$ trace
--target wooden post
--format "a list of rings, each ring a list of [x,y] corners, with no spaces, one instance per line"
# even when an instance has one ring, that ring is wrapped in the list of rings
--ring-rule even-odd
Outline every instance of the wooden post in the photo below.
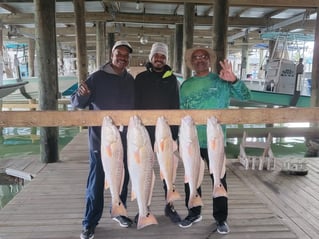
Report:
[[[28,42],[28,69],[29,77],[34,77],[35,75],[34,61],[35,59],[35,40],[33,39],[29,39]]]
[[[319,106],[319,17],[317,17],[316,21],[315,34],[315,38],[313,55],[312,72],[311,94],[311,106],[315,107]],[[319,16],[319,8],[317,8],[317,16]]]
[[[319,8],[317,8],[317,17],[315,29],[315,34],[314,32],[315,38],[313,54],[312,72],[311,93],[311,107],[315,107],[319,106],[319,53]],[[317,157],[319,154],[319,149],[317,146],[319,141],[319,137],[310,137],[306,139],[307,150],[306,155],[311,157],[313,156]],[[310,124],[314,127],[318,127],[318,122],[317,122]]]
[[[40,75],[39,88],[40,95],[39,102],[39,106],[40,110],[57,110],[58,104],[58,86],[57,63],[56,31],[55,10],[55,0],[49,0],[45,1],[39,0],[34,0],[35,6],[36,41],[37,61],[39,65],[39,71]],[[40,129],[40,154],[42,162],[47,163],[57,162],[59,160],[58,141],[58,127],[44,127]]]
[[[60,42],[57,47],[58,47],[57,51],[58,59],[58,75],[64,75],[64,54],[62,46],[62,43]]]
[[[177,60],[174,57],[174,52],[176,47],[174,43],[174,36],[173,34],[171,35],[170,36],[168,40],[169,42],[169,58],[168,65],[172,67],[173,69],[173,63]]]
[[[185,51],[188,49],[193,47],[194,24],[194,3],[184,3],[184,15],[183,38],[183,54],[185,54]],[[183,61],[183,71],[182,69],[184,79],[186,79],[190,77],[191,75],[191,69],[188,68],[186,64],[185,65]],[[185,59],[184,57],[181,59]]]
[[[173,68],[175,72],[180,73],[182,73],[183,55],[183,47],[181,43],[182,41],[183,43],[183,24],[181,24],[177,23],[175,26],[175,40],[174,57],[175,61],[173,62],[175,63]]]
[[[83,0],[73,0],[74,9],[75,13],[76,35],[77,66],[77,70],[79,83],[80,83],[86,80],[88,72],[88,68],[87,63],[88,62],[87,57],[86,33],[85,20],[85,1]]]
[[[0,86],[3,82],[3,70],[4,66],[3,55],[3,33],[2,26],[2,22],[0,19]],[[4,142],[3,141],[2,127],[0,127],[0,143]],[[0,111],[2,111],[2,98],[0,98]]]
[[[115,37],[114,33],[109,33],[108,36],[108,42],[109,56],[108,60],[111,61],[111,55],[112,51],[111,53],[112,48],[115,43]]]
[[[240,77],[242,80],[246,80],[248,71],[247,73],[248,53],[248,33],[246,30],[246,34],[243,38],[242,43],[243,41],[242,51],[242,55],[241,70]]]
[[[98,68],[104,64],[105,64],[106,60],[106,27],[105,22],[102,22],[100,21],[96,23],[96,67]]]
[[[216,0],[214,6],[214,18],[213,44],[213,49],[216,53],[217,58],[215,63],[212,67],[214,72],[219,73],[221,68],[220,64],[219,63],[220,60],[224,60],[226,58],[227,42],[227,34],[228,20],[229,4],[229,0]]]

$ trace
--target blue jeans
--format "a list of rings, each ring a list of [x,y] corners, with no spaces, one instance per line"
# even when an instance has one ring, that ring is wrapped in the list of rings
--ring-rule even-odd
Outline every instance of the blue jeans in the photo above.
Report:
[[[82,224],[84,228],[93,227],[97,227],[98,223],[102,216],[104,205],[104,186],[105,176],[101,159],[100,151],[94,151],[90,150],[89,161],[89,172],[87,181],[86,196],[86,207],[84,217]],[[126,153],[125,151],[124,162],[125,172],[125,176],[122,191],[120,197],[124,205],[126,206],[126,199],[127,199],[129,176],[127,166]]]

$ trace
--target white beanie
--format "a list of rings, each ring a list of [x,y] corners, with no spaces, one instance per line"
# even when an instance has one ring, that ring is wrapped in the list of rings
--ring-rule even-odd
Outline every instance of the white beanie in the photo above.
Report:
[[[152,46],[149,56],[149,61],[151,61],[153,56],[157,53],[160,54],[167,56],[166,57],[167,60],[168,56],[168,46],[164,43],[159,42],[155,42]]]

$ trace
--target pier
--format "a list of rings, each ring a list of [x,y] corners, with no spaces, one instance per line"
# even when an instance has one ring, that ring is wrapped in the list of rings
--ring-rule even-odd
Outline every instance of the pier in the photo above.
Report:
[[[172,223],[164,215],[164,193],[159,175],[157,161],[155,165],[156,181],[152,200],[151,209],[159,223],[137,231],[135,223],[131,228],[122,228],[110,218],[109,210],[110,202],[110,191],[105,191],[105,208],[103,216],[96,230],[95,238],[152,238],[156,239],[169,238],[197,238],[201,239],[214,238],[232,239],[249,238],[253,239],[262,238],[296,238],[305,239],[316,238],[319,234],[319,194],[317,189],[319,185],[319,173],[318,158],[307,158],[309,173],[305,176],[286,175],[280,172],[280,164],[284,159],[279,158],[277,162],[278,166],[274,171],[245,170],[237,159],[227,159],[227,179],[229,190],[229,222],[231,233],[223,236],[214,232],[215,226],[212,216],[211,183],[207,169],[202,186],[204,207],[202,212],[203,220],[187,229],[183,229]],[[21,192],[0,211],[0,239],[7,239],[54,239],[68,239],[79,238],[81,230],[81,224],[84,208],[84,198],[88,167],[87,131],[83,130],[62,150],[59,162],[48,164],[42,164],[36,156],[27,159],[29,163],[14,163],[19,159],[7,161],[9,167],[19,170],[23,168],[35,177],[25,185]],[[183,166],[180,161],[177,178],[176,188],[182,194],[182,199],[175,202],[175,207],[181,217],[185,217],[187,213],[184,203]],[[130,188],[129,187],[128,204],[128,216],[133,219],[138,210],[136,201],[130,201]]]

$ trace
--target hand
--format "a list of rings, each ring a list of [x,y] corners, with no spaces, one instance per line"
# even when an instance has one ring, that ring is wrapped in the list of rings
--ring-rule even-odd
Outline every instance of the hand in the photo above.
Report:
[[[82,82],[79,87],[78,89],[78,93],[82,96],[86,96],[91,94],[91,92],[88,87],[86,83],[84,82]]]
[[[236,81],[236,77],[232,70],[232,66],[231,62],[229,62],[226,58],[224,61],[220,61],[220,64],[222,68],[220,72],[219,77],[224,80],[230,82],[234,82]]]

